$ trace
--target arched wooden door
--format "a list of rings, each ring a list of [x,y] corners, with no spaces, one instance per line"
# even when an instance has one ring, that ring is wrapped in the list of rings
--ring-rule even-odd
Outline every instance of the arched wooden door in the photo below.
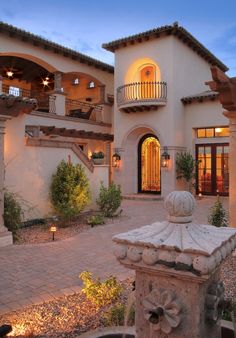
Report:
[[[160,144],[156,136],[151,134],[148,134],[141,138],[138,147],[138,192],[145,193],[161,193],[161,179],[160,156]]]

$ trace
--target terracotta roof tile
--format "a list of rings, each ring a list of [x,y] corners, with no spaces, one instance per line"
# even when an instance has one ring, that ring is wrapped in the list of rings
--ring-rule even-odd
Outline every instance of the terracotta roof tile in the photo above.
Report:
[[[208,90],[197,94],[196,94],[184,97],[180,100],[185,104],[190,103],[194,101],[203,102],[201,101],[209,100],[213,100],[219,96],[219,93],[215,91]]]
[[[110,65],[93,58],[81,53],[46,39],[40,36],[31,33],[8,24],[0,21],[0,33],[8,33],[10,37],[14,37],[19,38],[24,41],[27,42],[27,41],[37,46],[42,47],[49,50],[52,49],[55,53],[59,53],[66,57],[70,57],[73,59],[86,64],[90,66],[94,66],[96,68],[112,73],[114,72],[114,67]]]
[[[178,25],[178,23],[174,23],[173,25],[167,25],[163,26],[144,32],[126,37],[107,43],[103,43],[102,47],[107,50],[113,52],[117,49],[126,47],[126,46],[134,44],[138,42],[139,43],[143,41],[147,41],[151,39],[159,38],[160,36],[171,35],[175,36],[181,40],[202,57],[206,60],[212,65],[218,66],[221,70],[226,71],[228,70],[228,67],[224,64],[217,58],[205,47],[192,35],[184,28]]]

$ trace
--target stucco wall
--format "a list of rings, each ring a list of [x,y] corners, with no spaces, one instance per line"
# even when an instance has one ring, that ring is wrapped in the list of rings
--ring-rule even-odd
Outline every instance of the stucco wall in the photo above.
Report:
[[[193,137],[192,130],[194,126],[202,121],[203,125],[215,124],[227,124],[219,109],[219,104],[215,106],[204,102],[204,119],[201,118],[201,108],[193,106],[185,107],[181,101],[182,97],[199,93],[209,89],[204,82],[211,79],[210,64],[174,36],[166,36],[160,38],[151,40],[123,48],[119,49],[115,52],[115,91],[120,86],[128,82],[127,74],[131,74],[131,68],[132,64],[139,64],[138,60],[151,60],[158,65],[160,73],[160,81],[167,81],[167,103],[163,106],[159,106],[157,110],[132,113],[128,114],[120,111],[115,100],[114,111],[114,148],[121,148],[122,165],[120,169],[114,171],[114,177],[115,181],[121,184],[124,193],[137,193],[137,146],[139,141],[144,134],[150,132],[155,134],[158,138],[162,148],[167,145],[171,157],[169,169],[162,169],[161,177],[162,185],[162,195],[164,196],[170,191],[178,188],[178,183],[175,178],[175,157],[177,152],[188,148],[193,149]],[[188,115],[187,111],[191,111]]]
[[[195,150],[195,146],[196,142],[199,143],[207,143],[212,142],[216,143],[223,142],[229,142],[229,139],[220,137],[209,139],[210,138],[204,139],[205,138],[197,139],[196,140],[195,135],[194,128],[214,127],[221,126],[228,126],[228,120],[223,114],[223,110],[219,100],[214,101],[194,102],[190,104],[184,105],[184,114],[185,120],[184,118],[185,141],[186,147],[194,154]]]
[[[33,62],[33,57],[43,60],[51,66],[56,70],[63,72],[80,72],[88,74],[95,78],[96,78],[106,85],[106,93],[113,94],[113,74],[97,69],[93,66],[89,66],[81,63],[77,61],[73,60],[69,57],[65,57],[59,54],[54,53],[50,50],[46,50],[41,47],[34,46],[31,44],[9,36],[4,34],[0,34],[0,55],[12,55],[26,57],[27,59],[27,55]]]
[[[90,172],[70,149],[52,148],[36,147],[26,146],[24,135],[26,121],[31,121],[36,118],[24,115],[6,122],[5,149],[5,161],[6,165],[5,182],[5,186],[11,191],[18,193],[32,207],[32,211],[25,216],[31,218],[47,216],[51,211],[48,193],[52,175],[61,160],[68,160],[69,154],[72,162],[82,164],[85,169],[86,174],[89,180],[93,199],[90,207],[95,207],[95,201],[99,191],[100,181],[103,181],[106,186],[108,185],[109,171],[107,166],[95,167],[94,172]]]

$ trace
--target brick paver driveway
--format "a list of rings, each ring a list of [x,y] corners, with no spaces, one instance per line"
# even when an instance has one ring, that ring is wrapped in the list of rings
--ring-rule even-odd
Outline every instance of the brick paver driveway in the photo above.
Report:
[[[159,220],[165,220],[165,212],[163,208],[163,201],[139,201],[125,200],[122,205],[123,211],[122,216],[109,224],[93,228],[86,232],[81,233],[74,237],[59,242],[47,243],[47,244],[12,246],[0,248],[0,313],[8,312],[33,303],[39,303],[66,294],[70,294],[79,290],[81,285],[79,275],[82,271],[87,270],[93,272],[95,275],[103,277],[110,274],[115,275],[122,279],[133,273],[121,266],[115,259],[112,253],[112,235],[129,230]],[[214,202],[216,198],[212,197],[198,201],[195,217],[199,222],[206,222],[209,208]],[[227,199],[223,198],[224,204],[227,205]]]

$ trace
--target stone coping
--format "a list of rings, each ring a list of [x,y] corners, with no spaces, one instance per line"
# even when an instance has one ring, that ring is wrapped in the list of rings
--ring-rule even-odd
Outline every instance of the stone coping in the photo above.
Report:
[[[162,265],[171,269],[189,271],[196,275],[207,275],[213,272],[221,263],[236,247],[236,229],[228,228],[219,228],[208,225],[200,225],[193,222],[185,223],[174,223],[166,221],[165,222],[155,223],[124,233],[114,236],[113,240],[116,244],[114,252],[118,260],[125,265],[144,266],[158,269]]]

